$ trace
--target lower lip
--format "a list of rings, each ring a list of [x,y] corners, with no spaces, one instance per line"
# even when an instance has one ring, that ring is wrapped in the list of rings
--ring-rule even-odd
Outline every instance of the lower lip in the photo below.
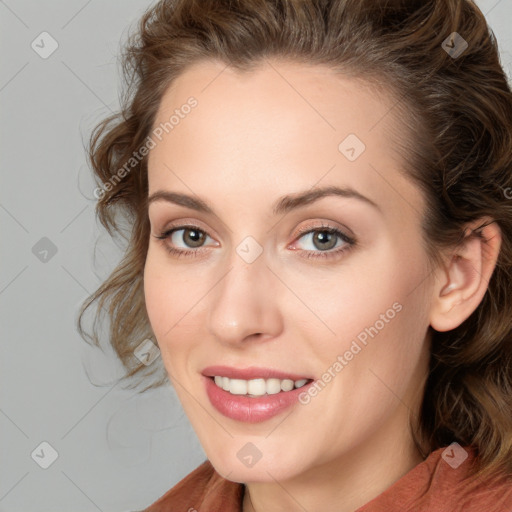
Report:
[[[244,395],[234,395],[217,386],[212,378],[204,377],[205,381],[207,395],[211,403],[219,412],[225,416],[238,421],[249,423],[256,423],[265,421],[277,415],[298,402],[299,395],[306,390],[311,383],[290,391],[256,397],[251,397]]]

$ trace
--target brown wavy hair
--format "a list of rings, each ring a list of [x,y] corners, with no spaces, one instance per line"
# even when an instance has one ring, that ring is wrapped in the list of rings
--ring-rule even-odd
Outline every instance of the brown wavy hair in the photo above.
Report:
[[[477,451],[477,464],[470,472],[478,478],[512,474],[512,93],[500,63],[497,42],[480,9],[469,0],[162,0],[147,10],[122,50],[124,85],[120,111],[95,127],[89,140],[88,157],[101,191],[95,212],[110,235],[124,234],[127,243],[124,257],[105,282],[83,303],[78,321],[79,332],[88,341],[100,347],[100,331],[109,331],[109,342],[127,371],[122,380],[146,384],[145,390],[168,382],[160,358],[146,367],[133,354],[144,338],[153,338],[144,302],[143,272],[149,239],[147,157],[131,161],[128,172],[118,172],[139,150],[151,132],[160,101],[168,86],[191,64],[204,59],[216,59],[239,70],[249,70],[270,56],[311,64],[324,64],[391,92],[394,102],[390,111],[406,136],[396,144],[411,179],[417,183],[428,201],[423,226],[425,245],[432,262],[438,262],[442,249],[456,245],[462,239],[465,224],[487,216],[496,221],[502,232],[502,248],[485,296],[473,314],[457,328],[447,332],[432,331],[430,369],[414,439],[425,458],[432,451],[456,441]],[[467,42],[467,48],[457,57],[444,49],[455,31]],[[94,323],[88,334],[83,328],[84,313],[94,303]],[[109,319],[109,329],[100,329],[101,317]]]

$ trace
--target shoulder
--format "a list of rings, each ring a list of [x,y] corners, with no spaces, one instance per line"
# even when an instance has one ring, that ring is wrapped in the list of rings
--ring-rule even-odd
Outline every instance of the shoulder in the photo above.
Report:
[[[434,510],[440,512],[510,512],[512,508],[512,477],[477,479],[468,477],[468,471],[475,461],[474,451],[468,447],[462,447],[457,444],[452,445],[433,451],[428,457],[395,483],[379,496],[361,508],[356,512],[379,512],[385,510],[393,504],[401,503],[404,511],[426,512]]]
[[[172,488],[142,512],[172,512],[177,509],[186,512],[240,512],[243,495],[243,485],[226,479],[216,472],[211,463],[207,460],[186,476]]]

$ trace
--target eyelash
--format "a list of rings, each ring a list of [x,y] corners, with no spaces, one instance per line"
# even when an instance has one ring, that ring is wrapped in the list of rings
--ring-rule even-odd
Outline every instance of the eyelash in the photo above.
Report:
[[[322,225],[314,228],[308,227],[300,230],[296,239],[297,240],[308,234],[319,232],[333,234],[343,241],[345,245],[335,250],[321,251],[314,251],[300,250],[308,254],[302,257],[315,259],[320,258],[334,258],[354,248],[356,244],[356,240],[338,229],[334,227],[326,225]],[[158,235],[154,235],[156,239],[161,240],[164,244],[165,249],[172,255],[176,257],[197,257],[202,253],[204,248],[199,248],[195,250],[189,250],[177,249],[164,242],[176,231],[188,229],[198,231],[203,234],[209,236],[205,231],[194,225],[183,225],[174,227]]]

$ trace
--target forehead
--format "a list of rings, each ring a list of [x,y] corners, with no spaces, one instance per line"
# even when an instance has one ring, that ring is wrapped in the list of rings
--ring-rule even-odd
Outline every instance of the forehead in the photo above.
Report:
[[[248,71],[236,69],[216,60],[205,60],[193,64],[175,79],[162,98],[154,125],[167,122],[175,110],[179,111],[191,96],[197,99],[199,108],[194,109],[193,116],[205,122],[215,122],[215,130],[235,131],[242,125],[247,133],[250,125],[261,136],[261,125],[265,124],[267,135],[277,132],[282,137],[299,130],[310,136],[315,132],[322,138],[326,136],[335,140],[347,133],[357,133],[362,139],[372,131],[371,137],[380,137],[396,124],[391,107],[394,101],[390,91],[353,76],[341,74],[324,65],[315,65],[279,60],[261,62]],[[177,125],[172,135],[180,135]],[[373,130],[378,124],[380,129]]]
[[[255,194],[268,192],[271,183],[278,192],[288,192],[313,186],[321,180],[323,185],[338,184],[364,190],[368,197],[386,199],[391,202],[418,193],[415,186],[398,171],[403,163],[396,150],[395,136],[400,134],[401,127],[393,115],[394,98],[383,89],[378,90],[365,81],[336,73],[327,67],[283,61],[265,61],[249,71],[238,71],[218,61],[204,61],[195,64],[181,74],[163,96],[153,129],[167,125],[149,158],[150,193],[171,183],[185,191],[176,176],[186,176],[188,187],[196,191],[235,193],[252,190]],[[197,106],[183,108],[193,97]],[[169,127],[169,119],[174,115],[175,120]]]

